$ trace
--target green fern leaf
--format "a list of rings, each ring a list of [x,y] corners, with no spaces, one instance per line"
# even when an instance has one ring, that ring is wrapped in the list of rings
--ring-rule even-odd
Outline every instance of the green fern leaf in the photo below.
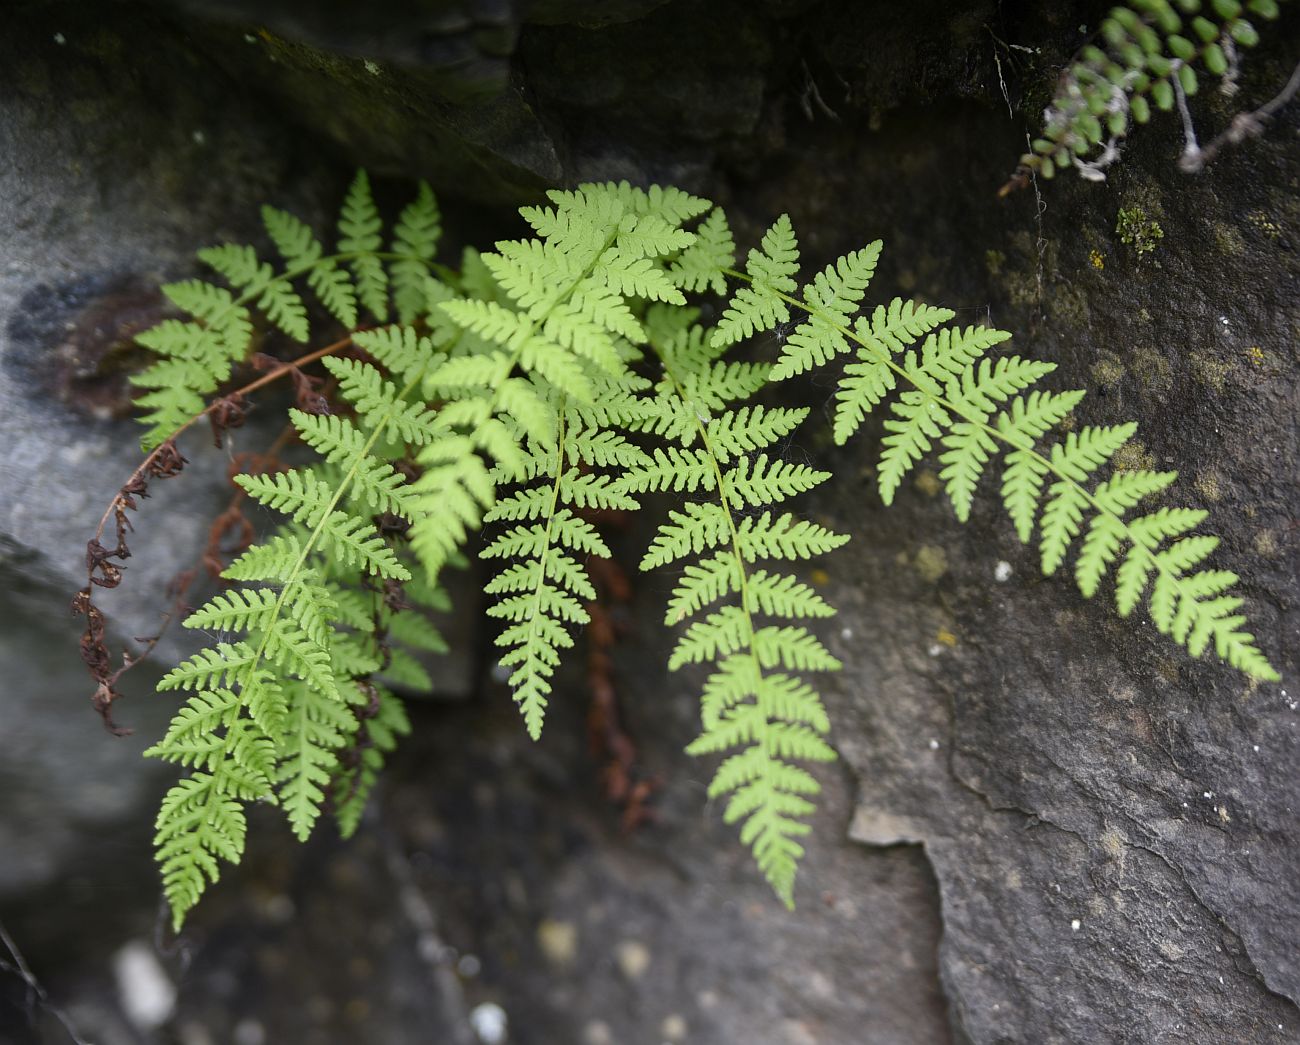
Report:
[[[799,255],[797,240],[788,215],[782,215],[765,234],[758,249],[750,250],[745,271],[751,282],[735,291],[712,335],[712,343],[717,346],[728,345],[769,329],[789,319],[790,313],[786,298],[797,290],[796,275],[798,271]]]
[[[809,318],[799,324],[786,340],[781,356],[771,372],[770,379],[776,382],[807,371],[849,350],[850,346],[842,330],[857,310],[874,274],[883,244],[878,240],[863,249],[843,256],[825,268],[803,292],[809,309]]]
[[[341,210],[338,226],[338,252],[350,256],[349,264],[356,282],[356,294],[360,303],[381,323],[388,320],[388,277],[382,262],[376,255],[382,248],[382,221],[373,200],[367,175],[364,170],[359,170],[353,182]]]
[[[417,198],[403,210],[395,227],[391,251],[401,256],[390,264],[390,276],[393,294],[393,302],[400,323],[410,325],[424,312],[426,297],[425,284],[441,233],[441,219],[438,207],[431,189],[426,182],[420,182]]]
[[[681,290],[699,292],[708,289],[719,295],[726,293],[726,274],[735,265],[735,246],[733,237],[724,213],[720,208],[714,208],[697,229],[694,242],[681,252],[670,268],[670,276]]]

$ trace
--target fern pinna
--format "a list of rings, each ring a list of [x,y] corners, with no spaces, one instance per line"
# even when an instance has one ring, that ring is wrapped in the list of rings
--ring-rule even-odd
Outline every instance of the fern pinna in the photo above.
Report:
[[[647,570],[698,557],[684,568],[672,592],[665,621],[672,626],[697,617],[677,640],[668,667],[712,663],[701,697],[702,734],[687,749],[693,754],[728,754],[709,787],[710,797],[729,796],[725,817],[728,822],[743,821],[741,839],[752,848],[760,868],[784,903],[792,906],[794,878],[818,782],[800,763],[830,761],[835,755],[824,738],[831,727],[818,693],[796,673],[837,670],[840,664],[801,621],[832,615],[834,610],[808,586],[779,571],[754,567],[826,555],[849,539],[789,513],[774,514],[769,508],[826,481],[830,474],[768,454],[767,449],[789,435],[807,415],[808,410],[742,405],[766,384],[770,367],[764,363],[721,361],[727,347],[697,323],[694,311],[652,311],[652,342],[663,372],[639,426],[665,440],[646,464],[626,471],[619,486],[636,492],[665,490],[699,496],[673,511],[659,529],[640,566]]]
[[[354,831],[385,755],[409,727],[395,688],[429,689],[429,674],[412,652],[446,649],[424,610],[449,608],[439,580],[483,528],[501,661],[530,736],[539,737],[559,664],[588,619],[588,559],[610,552],[584,510],[637,509],[647,494],[677,495],[641,566],[677,569],[666,622],[680,631],[668,667],[706,665],[695,754],[723,756],[711,786],[781,900],[789,903],[818,784],[810,766],[832,759],[827,712],[808,675],[839,668],[809,624],[834,612],[822,596],[795,577],[790,564],[830,554],[848,538],[779,507],[830,478],[781,452],[809,410],[758,403],[764,388],[849,356],[835,396],[834,440],[845,443],[877,407],[887,412],[876,485],[887,504],[917,461],[933,451],[958,518],[968,519],[982,473],[1002,454],[1002,497],[1022,541],[1038,534],[1043,572],[1056,572],[1077,540],[1076,583],[1090,597],[1114,567],[1119,613],[1129,615],[1145,595],[1155,624],[1196,656],[1208,648],[1254,678],[1277,678],[1246,629],[1230,571],[1200,568],[1218,540],[1192,533],[1206,513],[1167,506],[1133,517],[1137,503],[1168,488],[1174,472],[1098,471],[1133,434],[1134,425],[1074,428],[1050,443],[1084,394],[1038,389],[1052,364],[987,353],[1008,336],[990,328],[952,326],[952,311],[901,300],[863,308],[882,246],[878,242],[844,256],[800,285],[798,242],[788,217],[776,221],[740,270],[724,212],[680,190],[586,184],[521,212],[534,234],[464,255],[459,273],[434,264],[440,224],[436,202],[424,186],[387,238],[364,175],[357,176],[343,206],[336,252],[328,255],[305,224],[277,210],[263,213],[282,268],[237,245],[200,252],[230,286],[191,280],[164,289],[191,320],[168,320],[140,337],[161,358],[138,378],[150,446],[184,428],[251,354],[256,321],[303,341],[312,321],[294,281],[304,282],[349,337],[317,352],[334,388],[328,412],[290,411],[293,432],[319,459],[299,469],[236,477],[244,492],[286,518],[273,534],[231,563],[223,590],[185,622],[215,641],[165,676],[160,688],[190,692],[166,736],[147,752],[191,771],[168,792],[157,821],[158,860],[177,927],[225,862],[242,855],[247,802],[278,804],[302,838],[329,809],[345,834]],[[751,339],[780,325],[788,331],[776,361],[763,361]],[[708,322],[709,294],[725,299]]]

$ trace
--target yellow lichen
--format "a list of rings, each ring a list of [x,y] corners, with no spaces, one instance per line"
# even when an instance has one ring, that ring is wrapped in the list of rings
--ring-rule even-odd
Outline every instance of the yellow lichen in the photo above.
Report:
[[[917,571],[926,582],[933,583],[939,579],[948,569],[948,563],[946,553],[942,548],[931,545],[923,545],[916,553],[914,564]]]

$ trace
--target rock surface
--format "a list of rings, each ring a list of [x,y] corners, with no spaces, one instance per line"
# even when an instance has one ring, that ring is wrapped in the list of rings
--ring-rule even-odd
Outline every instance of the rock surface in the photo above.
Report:
[[[151,781],[92,751],[90,731],[62,754],[95,778],[129,783],[86,815],[72,777],[58,778],[59,721],[90,712],[62,679],[76,642],[27,619],[75,580],[85,523],[134,463],[129,425],[104,419],[113,392],[89,381],[63,327],[151,308],[141,289],[181,270],[194,246],[225,234],[248,235],[256,203],[269,198],[317,215],[355,162],[503,208],[582,177],[675,181],[725,202],[744,242],[789,210],[811,264],[882,236],[888,246],[873,295],[914,294],[1015,332],[1018,352],[1059,362],[1058,387],[1091,387],[1082,422],[1142,421],[1136,460],[1181,470],[1187,497],[1211,509],[1223,564],[1243,574],[1257,633],[1288,681],[1297,671],[1297,343],[1300,339],[1300,146],[1291,120],[1192,179],[1177,173],[1178,124],[1161,120],[1136,135],[1105,185],[1065,177],[998,202],[995,196],[1092,8],[819,3],[487,2],[430,4],[394,23],[380,6],[158,2],[148,6],[20,5],[0,50],[0,220],[22,232],[0,248],[0,430],[13,449],[0,464],[0,525],[14,628],[4,636],[5,711],[27,724],[2,771],[27,797],[28,821],[0,818],[0,843],[55,823],[47,848],[0,849],[0,905],[54,988],[104,1040],[143,1040],[120,1016],[105,962],[123,940],[151,936],[154,892],[133,830],[115,837],[135,855],[109,862],[115,917],[93,919],[93,884],[63,919],[32,915],[56,907],[51,877],[126,817],[147,818]],[[176,1025],[205,1040],[426,1040],[429,1027],[462,1041],[478,1005],[500,1005],[516,1042],[1279,1042],[1300,1040],[1298,688],[1248,684],[1226,668],[1189,660],[1141,621],[1120,622],[1101,597],[1089,604],[1018,545],[989,488],[962,527],[925,471],[885,510],[869,488],[879,427],[838,451],[814,424],[791,452],[829,461],[838,477],[807,508],[857,539],[808,575],[841,610],[827,633],[847,668],[827,689],[842,764],[830,772],[794,916],[780,911],[702,794],[708,770],[679,754],[694,729],[693,689],[664,670],[663,577],[640,583],[618,669],[629,724],[645,771],[663,778],[656,824],[621,837],[581,740],[582,678],[572,675],[541,746],[523,741],[505,697],[489,685],[473,707],[427,710],[373,820],[355,845],[290,846],[278,824],[255,832],[251,864],[218,890],[168,966],[182,984]],[[183,565],[203,538],[203,505],[177,496],[131,584],[141,592]],[[1291,10],[1243,67],[1241,99],[1264,100],[1287,77],[1300,47],[1300,22]],[[1163,233],[1145,253],[1116,231],[1120,207]],[[1203,135],[1241,104],[1205,90],[1195,104]],[[466,206],[454,217],[475,240],[509,220]],[[21,1010],[0,1008],[26,1040]]]

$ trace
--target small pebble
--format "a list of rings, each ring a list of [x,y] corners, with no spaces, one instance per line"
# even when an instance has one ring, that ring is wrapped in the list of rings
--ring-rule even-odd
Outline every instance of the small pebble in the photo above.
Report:
[[[494,1003],[488,1002],[477,1006],[469,1013],[469,1023],[483,1045],[501,1045],[505,1042],[508,1023],[507,1015],[502,1007]]]
[[[264,1045],[266,1038],[266,1032],[264,1027],[258,1020],[247,1018],[238,1022],[233,1030],[233,1039],[236,1045]]]
[[[612,1045],[613,1039],[611,1030],[606,1022],[595,1020],[588,1023],[584,1029],[583,1038],[585,1045]]]
[[[537,938],[539,946],[546,958],[555,965],[567,965],[572,963],[577,953],[578,943],[577,927],[571,922],[553,919],[545,919],[538,925]]]
[[[651,961],[651,954],[647,947],[638,941],[628,940],[619,944],[616,953],[616,959],[620,970],[624,977],[631,981],[639,979],[647,970]]]
[[[158,1028],[170,1018],[176,1003],[176,989],[158,959],[152,947],[139,939],[127,943],[113,955],[112,964],[123,1009],[131,1023],[139,1030],[148,1032]]]

